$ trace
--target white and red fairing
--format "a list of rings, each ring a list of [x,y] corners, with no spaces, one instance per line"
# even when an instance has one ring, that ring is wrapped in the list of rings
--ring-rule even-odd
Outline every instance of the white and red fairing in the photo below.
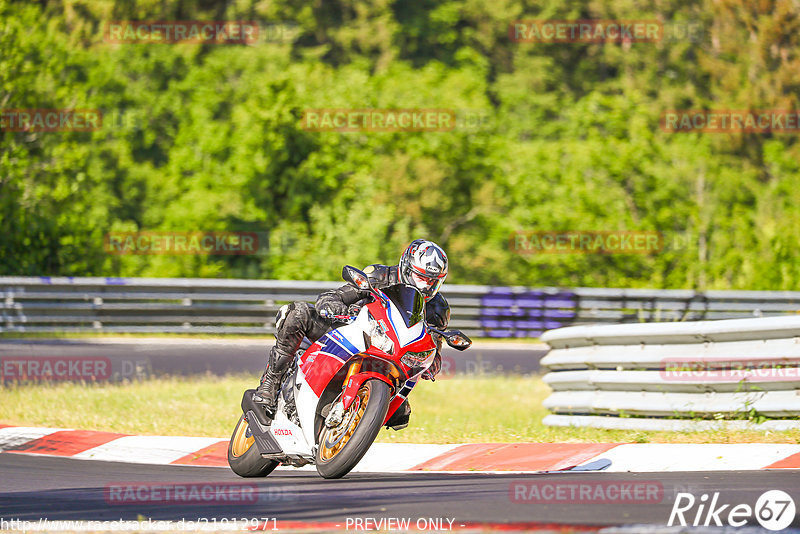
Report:
[[[343,367],[355,357],[366,359],[371,358],[391,362],[402,372],[397,388],[392,378],[376,372],[360,371],[350,377],[342,397],[346,410],[364,380],[375,378],[390,384],[395,394],[390,403],[385,422],[389,419],[414,387],[421,373],[431,365],[435,355],[435,351],[420,365],[414,368],[414,375],[408,375],[413,370],[399,360],[407,352],[432,351],[436,346],[423,320],[407,328],[400,312],[392,301],[377,289],[380,299],[364,306],[354,322],[329,332],[311,345],[299,359],[295,390],[295,399],[300,426],[295,425],[282,414],[281,405],[271,427],[276,439],[287,454],[309,455],[316,442],[314,433],[317,408],[321,396],[331,381]],[[373,346],[365,346],[364,332],[370,332],[368,311],[394,343],[394,354],[390,355]],[[303,439],[299,439],[301,431]]]

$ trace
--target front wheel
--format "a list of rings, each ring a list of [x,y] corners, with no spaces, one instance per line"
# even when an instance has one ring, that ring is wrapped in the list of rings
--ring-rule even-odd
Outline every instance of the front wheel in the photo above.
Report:
[[[278,466],[279,462],[262,458],[256,445],[248,424],[246,418],[242,414],[234,430],[228,446],[227,456],[229,465],[236,474],[242,477],[265,477],[270,473]]]
[[[381,380],[371,379],[364,382],[358,390],[356,397],[344,415],[341,423],[334,428],[323,427],[315,456],[317,472],[324,478],[340,478],[352,470],[368,450],[380,430],[388,409],[391,391],[390,386]]]

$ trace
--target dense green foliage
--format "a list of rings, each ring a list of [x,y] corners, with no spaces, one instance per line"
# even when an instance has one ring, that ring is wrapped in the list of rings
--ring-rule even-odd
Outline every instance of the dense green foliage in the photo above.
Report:
[[[661,112],[672,109],[800,109],[800,8],[791,0],[530,1],[526,0],[327,0],[318,3],[293,0],[157,0],[57,0],[35,3],[0,0],[0,108],[96,108],[104,111],[104,127],[94,132],[0,132],[0,274],[29,275],[175,276],[336,279],[343,263],[394,262],[409,240],[422,235],[442,243],[451,257],[451,283],[693,288],[800,289],[800,145],[795,134],[669,133],[658,128]],[[270,250],[256,256],[117,256],[105,252],[102,238],[108,231],[268,231]],[[509,39],[508,24],[517,19],[616,19],[661,19],[669,30],[690,22],[701,29],[690,39],[671,36],[654,43],[517,43]],[[280,24],[252,45],[118,44],[103,42],[105,21],[126,20],[253,20]],[[443,132],[314,132],[303,129],[300,118],[308,108],[447,108],[482,120]],[[652,255],[515,254],[508,239],[516,230],[657,230],[668,235],[666,250]]]

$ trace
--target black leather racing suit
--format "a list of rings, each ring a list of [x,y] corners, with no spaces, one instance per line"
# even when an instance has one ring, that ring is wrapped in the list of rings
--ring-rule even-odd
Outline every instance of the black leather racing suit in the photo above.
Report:
[[[275,348],[270,354],[268,365],[273,367],[273,371],[283,376],[288,369],[305,336],[314,341],[340,324],[321,317],[317,310],[322,309],[332,309],[336,315],[347,314],[351,307],[361,305],[369,295],[368,291],[360,290],[348,283],[338,288],[321,293],[313,307],[304,301],[293,302],[280,311],[277,318]],[[449,305],[440,293],[426,302],[426,322],[436,328],[445,329],[449,323],[450,313]],[[364,271],[373,286],[378,289],[399,283],[398,267],[376,264],[365,267]],[[426,378],[435,376],[441,368],[441,351],[442,339],[434,334],[438,349],[433,363],[426,374]],[[410,410],[407,401],[394,414],[407,422]],[[387,424],[391,423],[397,417],[393,417]]]

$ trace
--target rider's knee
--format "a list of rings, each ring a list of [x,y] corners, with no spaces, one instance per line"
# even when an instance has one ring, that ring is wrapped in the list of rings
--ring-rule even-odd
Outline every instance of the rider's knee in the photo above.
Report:
[[[302,301],[294,302],[294,309],[292,315],[293,319],[299,324],[304,325],[308,325],[313,316],[314,308],[306,302]]]
[[[286,331],[296,331],[304,329],[308,325],[313,313],[313,307],[306,302],[302,301],[297,301],[290,304],[282,306],[278,313],[276,320],[276,328],[279,332]]]

